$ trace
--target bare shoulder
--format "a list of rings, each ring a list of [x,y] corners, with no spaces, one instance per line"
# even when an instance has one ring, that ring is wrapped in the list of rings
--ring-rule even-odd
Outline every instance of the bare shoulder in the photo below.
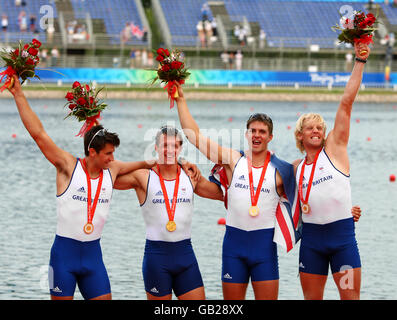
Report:
[[[292,164],[294,167],[295,168],[300,164],[303,159],[297,159],[293,161]]]
[[[303,160],[304,159],[297,159],[293,161],[292,164],[294,168],[294,173],[296,176],[297,169],[299,165]]]

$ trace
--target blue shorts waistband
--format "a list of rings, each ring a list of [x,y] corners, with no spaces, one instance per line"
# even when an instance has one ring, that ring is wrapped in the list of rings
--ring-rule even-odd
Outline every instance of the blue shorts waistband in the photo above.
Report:
[[[353,217],[345,219],[344,219],[333,222],[332,223],[324,224],[303,223],[303,228],[302,233],[305,234],[309,233],[312,234],[318,233],[339,234],[349,234],[354,235],[355,233],[355,227]]]
[[[60,243],[72,246],[80,246],[86,247],[95,246],[99,244],[100,242],[100,238],[95,240],[89,241],[81,241],[74,239],[57,235],[55,237],[54,243]]]
[[[166,254],[184,254],[193,252],[192,243],[191,244],[191,239],[186,239],[179,241],[174,242],[166,241],[162,241],[152,240],[146,239],[145,249],[145,253]]]

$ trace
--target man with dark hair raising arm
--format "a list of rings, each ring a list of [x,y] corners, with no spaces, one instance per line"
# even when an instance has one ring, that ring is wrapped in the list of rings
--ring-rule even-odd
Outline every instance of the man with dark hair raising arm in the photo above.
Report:
[[[47,134],[39,118],[30,107],[21,87],[18,77],[14,75],[15,84],[13,88],[9,90],[14,97],[22,122],[46,158],[56,169],[57,205],[57,214],[58,218],[56,236],[51,251],[49,274],[51,299],[73,299],[76,283],[85,299],[111,299],[111,292],[109,280],[102,258],[100,243],[101,234],[108,215],[113,188],[113,183],[119,175],[125,174],[140,168],[150,168],[154,164],[143,161],[139,162],[123,162],[114,160],[114,150],[121,144],[117,134],[109,132],[101,126],[95,126],[84,135],[84,145],[85,159],[78,158],[58,147]]]

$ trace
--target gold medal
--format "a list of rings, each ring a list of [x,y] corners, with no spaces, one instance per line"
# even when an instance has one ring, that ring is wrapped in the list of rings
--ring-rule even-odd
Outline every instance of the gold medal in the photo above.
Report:
[[[84,229],[83,229],[86,234],[91,234],[93,232],[94,228],[93,224],[92,223],[88,223],[84,225]]]
[[[249,214],[253,217],[257,216],[259,214],[259,210],[258,206],[251,206],[249,209]]]
[[[301,206],[302,212],[305,214],[309,214],[311,209],[310,208],[309,204],[305,203],[304,202]]]
[[[172,232],[176,230],[176,223],[173,221],[168,221],[167,226],[166,224],[166,229],[170,232]]]

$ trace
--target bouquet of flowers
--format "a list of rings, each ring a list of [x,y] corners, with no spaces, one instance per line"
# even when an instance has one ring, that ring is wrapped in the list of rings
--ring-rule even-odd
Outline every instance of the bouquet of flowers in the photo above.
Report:
[[[373,33],[377,29],[373,27],[377,20],[375,16],[371,13],[366,14],[360,11],[354,11],[352,15],[348,17],[342,16],[340,20],[340,24],[332,27],[334,31],[338,30],[342,31],[338,37],[341,43],[349,43],[353,45],[356,43],[362,43],[367,44],[373,43]]]
[[[104,102],[98,99],[99,92],[103,90],[103,88],[96,90],[88,85],[89,84],[81,85],[79,82],[75,81],[72,86],[72,90],[67,93],[65,97],[68,100],[64,107],[68,106],[70,110],[69,114],[64,119],[73,116],[78,119],[79,122],[86,121],[82,127],[77,135],[83,137],[86,132],[99,123],[100,113],[108,106]]]
[[[0,79],[0,83],[2,82],[4,77],[6,77],[5,83],[0,89],[1,93],[7,88],[11,89],[14,83],[13,75],[15,74],[21,78],[23,84],[27,78],[31,78],[35,77],[41,79],[36,75],[35,70],[40,60],[38,56],[38,50],[41,46],[41,42],[34,38],[31,43],[25,44],[20,40],[19,45],[15,50],[9,51],[4,49],[0,54],[0,56],[5,63],[6,70],[0,73],[1,77]]]
[[[158,56],[155,58],[159,62],[159,66],[157,70],[157,76],[153,80],[152,84],[159,80],[163,83],[167,83],[166,84],[163,89],[167,90],[168,96],[170,100],[170,108],[172,108],[174,104],[174,100],[178,97],[178,93],[177,88],[175,82],[179,82],[180,84],[184,84],[186,79],[190,74],[184,64],[182,56],[180,51],[175,50],[170,53],[168,49],[160,48],[157,51]]]

